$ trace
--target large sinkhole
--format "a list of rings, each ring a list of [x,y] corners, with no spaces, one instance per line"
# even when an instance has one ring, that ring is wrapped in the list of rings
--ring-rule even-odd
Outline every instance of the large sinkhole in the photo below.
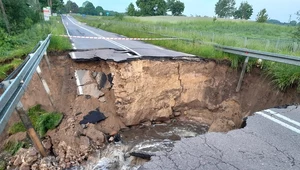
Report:
[[[49,87],[54,102],[55,108],[50,105],[49,99],[37,75],[34,76],[22,100],[24,106],[29,107],[40,103],[46,110],[56,110],[64,113],[64,119],[58,128],[47,133],[47,140],[51,141],[51,151],[61,167],[66,168],[77,166],[91,167],[101,169],[109,169],[136,168],[145,161],[149,160],[158,151],[171,149],[174,141],[203,134],[209,132],[227,132],[231,130],[241,128],[244,118],[259,110],[298,101],[297,94],[293,90],[285,92],[277,91],[268,78],[262,74],[260,70],[255,68],[245,76],[241,90],[238,94],[235,90],[240,73],[238,69],[231,68],[229,63],[211,60],[178,59],[156,58],[139,59],[128,61],[116,62],[103,60],[78,62],[74,61],[65,55],[50,57],[50,66],[44,59],[41,63],[42,74]],[[101,113],[104,118],[93,123],[95,119],[91,113]]]

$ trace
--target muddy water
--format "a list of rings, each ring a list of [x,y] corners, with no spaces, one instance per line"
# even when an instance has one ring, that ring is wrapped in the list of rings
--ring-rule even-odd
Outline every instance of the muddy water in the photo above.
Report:
[[[129,155],[130,152],[142,153],[150,155],[155,155],[157,152],[165,150],[171,150],[177,140],[184,138],[194,137],[206,133],[208,130],[208,126],[195,123],[196,122],[188,121],[183,122],[181,121],[173,121],[168,124],[158,124],[147,126],[142,126],[129,128],[125,130],[121,131],[121,135],[122,141],[118,143],[110,144],[99,155],[99,160],[97,164],[92,167],[92,169],[99,170],[128,170],[137,169],[146,161]]]

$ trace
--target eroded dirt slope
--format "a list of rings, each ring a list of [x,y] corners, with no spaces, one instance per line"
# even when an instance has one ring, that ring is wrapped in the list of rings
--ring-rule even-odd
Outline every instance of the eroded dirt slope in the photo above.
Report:
[[[45,142],[49,151],[53,153],[56,158],[57,164],[63,168],[82,164],[94,150],[103,147],[107,140],[107,136],[114,134],[120,129],[146,122],[162,122],[175,117],[182,120],[192,119],[198,122],[210,126],[209,131],[226,132],[233,129],[240,128],[243,117],[247,116],[256,111],[271,107],[300,101],[295,89],[290,89],[286,92],[280,92],[274,87],[269,79],[262,75],[260,69],[255,69],[245,75],[241,91],[237,94],[235,90],[240,71],[231,68],[227,62],[217,62],[213,60],[173,60],[167,59],[153,60],[147,59],[118,63],[107,61],[74,62],[66,55],[50,56],[50,68],[44,59],[41,64],[42,75],[48,84],[54,101],[54,107],[52,107],[49,99],[37,75],[35,74],[22,100],[24,106],[28,108],[36,104],[40,104],[49,111],[58,111],[64,113],[64,119],[57,129],[48,132]],[[105,97],[105,101],[97,97],[83,95],[79,96],[75,74],[75,70],[86,70],[91,77],[95,74],[112,74],[112,87],[99,89]],[[95,125],[81,126],[79,123],[88,112],[97,108],[106,115],[107,119]],[[14,115],[11,122],[15,122],[18,118]]]

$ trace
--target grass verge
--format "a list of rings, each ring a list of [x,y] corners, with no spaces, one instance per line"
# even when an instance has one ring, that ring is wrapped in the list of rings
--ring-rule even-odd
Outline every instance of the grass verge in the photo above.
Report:
[[[0,30],[0,37],[4,37],[0,41],[0,82],[12,71],[22,63],[22,59],[29,53],[30,53],[38,42],[46,38],[49,33],[53,34],[50,44],[47,51],[62,51],[67,50],[72,48],[70,41],[66,38],[55,36],[53,35],[58,35],[65,34],[65,29],[61,21],[60,17],[52,17],[49,22],[41,22],[34,25],[30,28],[26,30],[22,33],[17,35],[9,35],[4,32]]]
[[[40,137],[44,137],[47,131],[53,129],[58,126],[61,121],[63,117],[63,114],[61,113],[54,113],[56,112],[49,113],[42,109],[40,105],[37,105],[29,109],[28,114],[29,117],[32,123],[32,124],[39,135]],[[19,132],[25,132],[26,130],[22,122],[18,122],[9,128],[8,133],[11,134],[15,134]]]

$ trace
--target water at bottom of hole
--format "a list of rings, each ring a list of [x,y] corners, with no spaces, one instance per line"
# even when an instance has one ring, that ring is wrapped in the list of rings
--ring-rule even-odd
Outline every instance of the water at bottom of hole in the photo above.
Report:
[[[139,126],[133,127],[120,131],[122,141],[118,143],[112,143],[107,146],[99,155],[99,160],[96,164],[92,165],[92,169],[97,170],[132,170],[137,169],[148,160],[135,157],[136,156],[130,156],[130,153],[134,153],[138,155],[142,155],[151,156],[155,155],[161,151],[170,151],[174,145],[175,142],[183,138],[194,137],[206,133],[208,130],[208,126],[197,123],[190,121],[180,122],[182,121],[175,121],[168,124],[156,124],[148,126]]]

